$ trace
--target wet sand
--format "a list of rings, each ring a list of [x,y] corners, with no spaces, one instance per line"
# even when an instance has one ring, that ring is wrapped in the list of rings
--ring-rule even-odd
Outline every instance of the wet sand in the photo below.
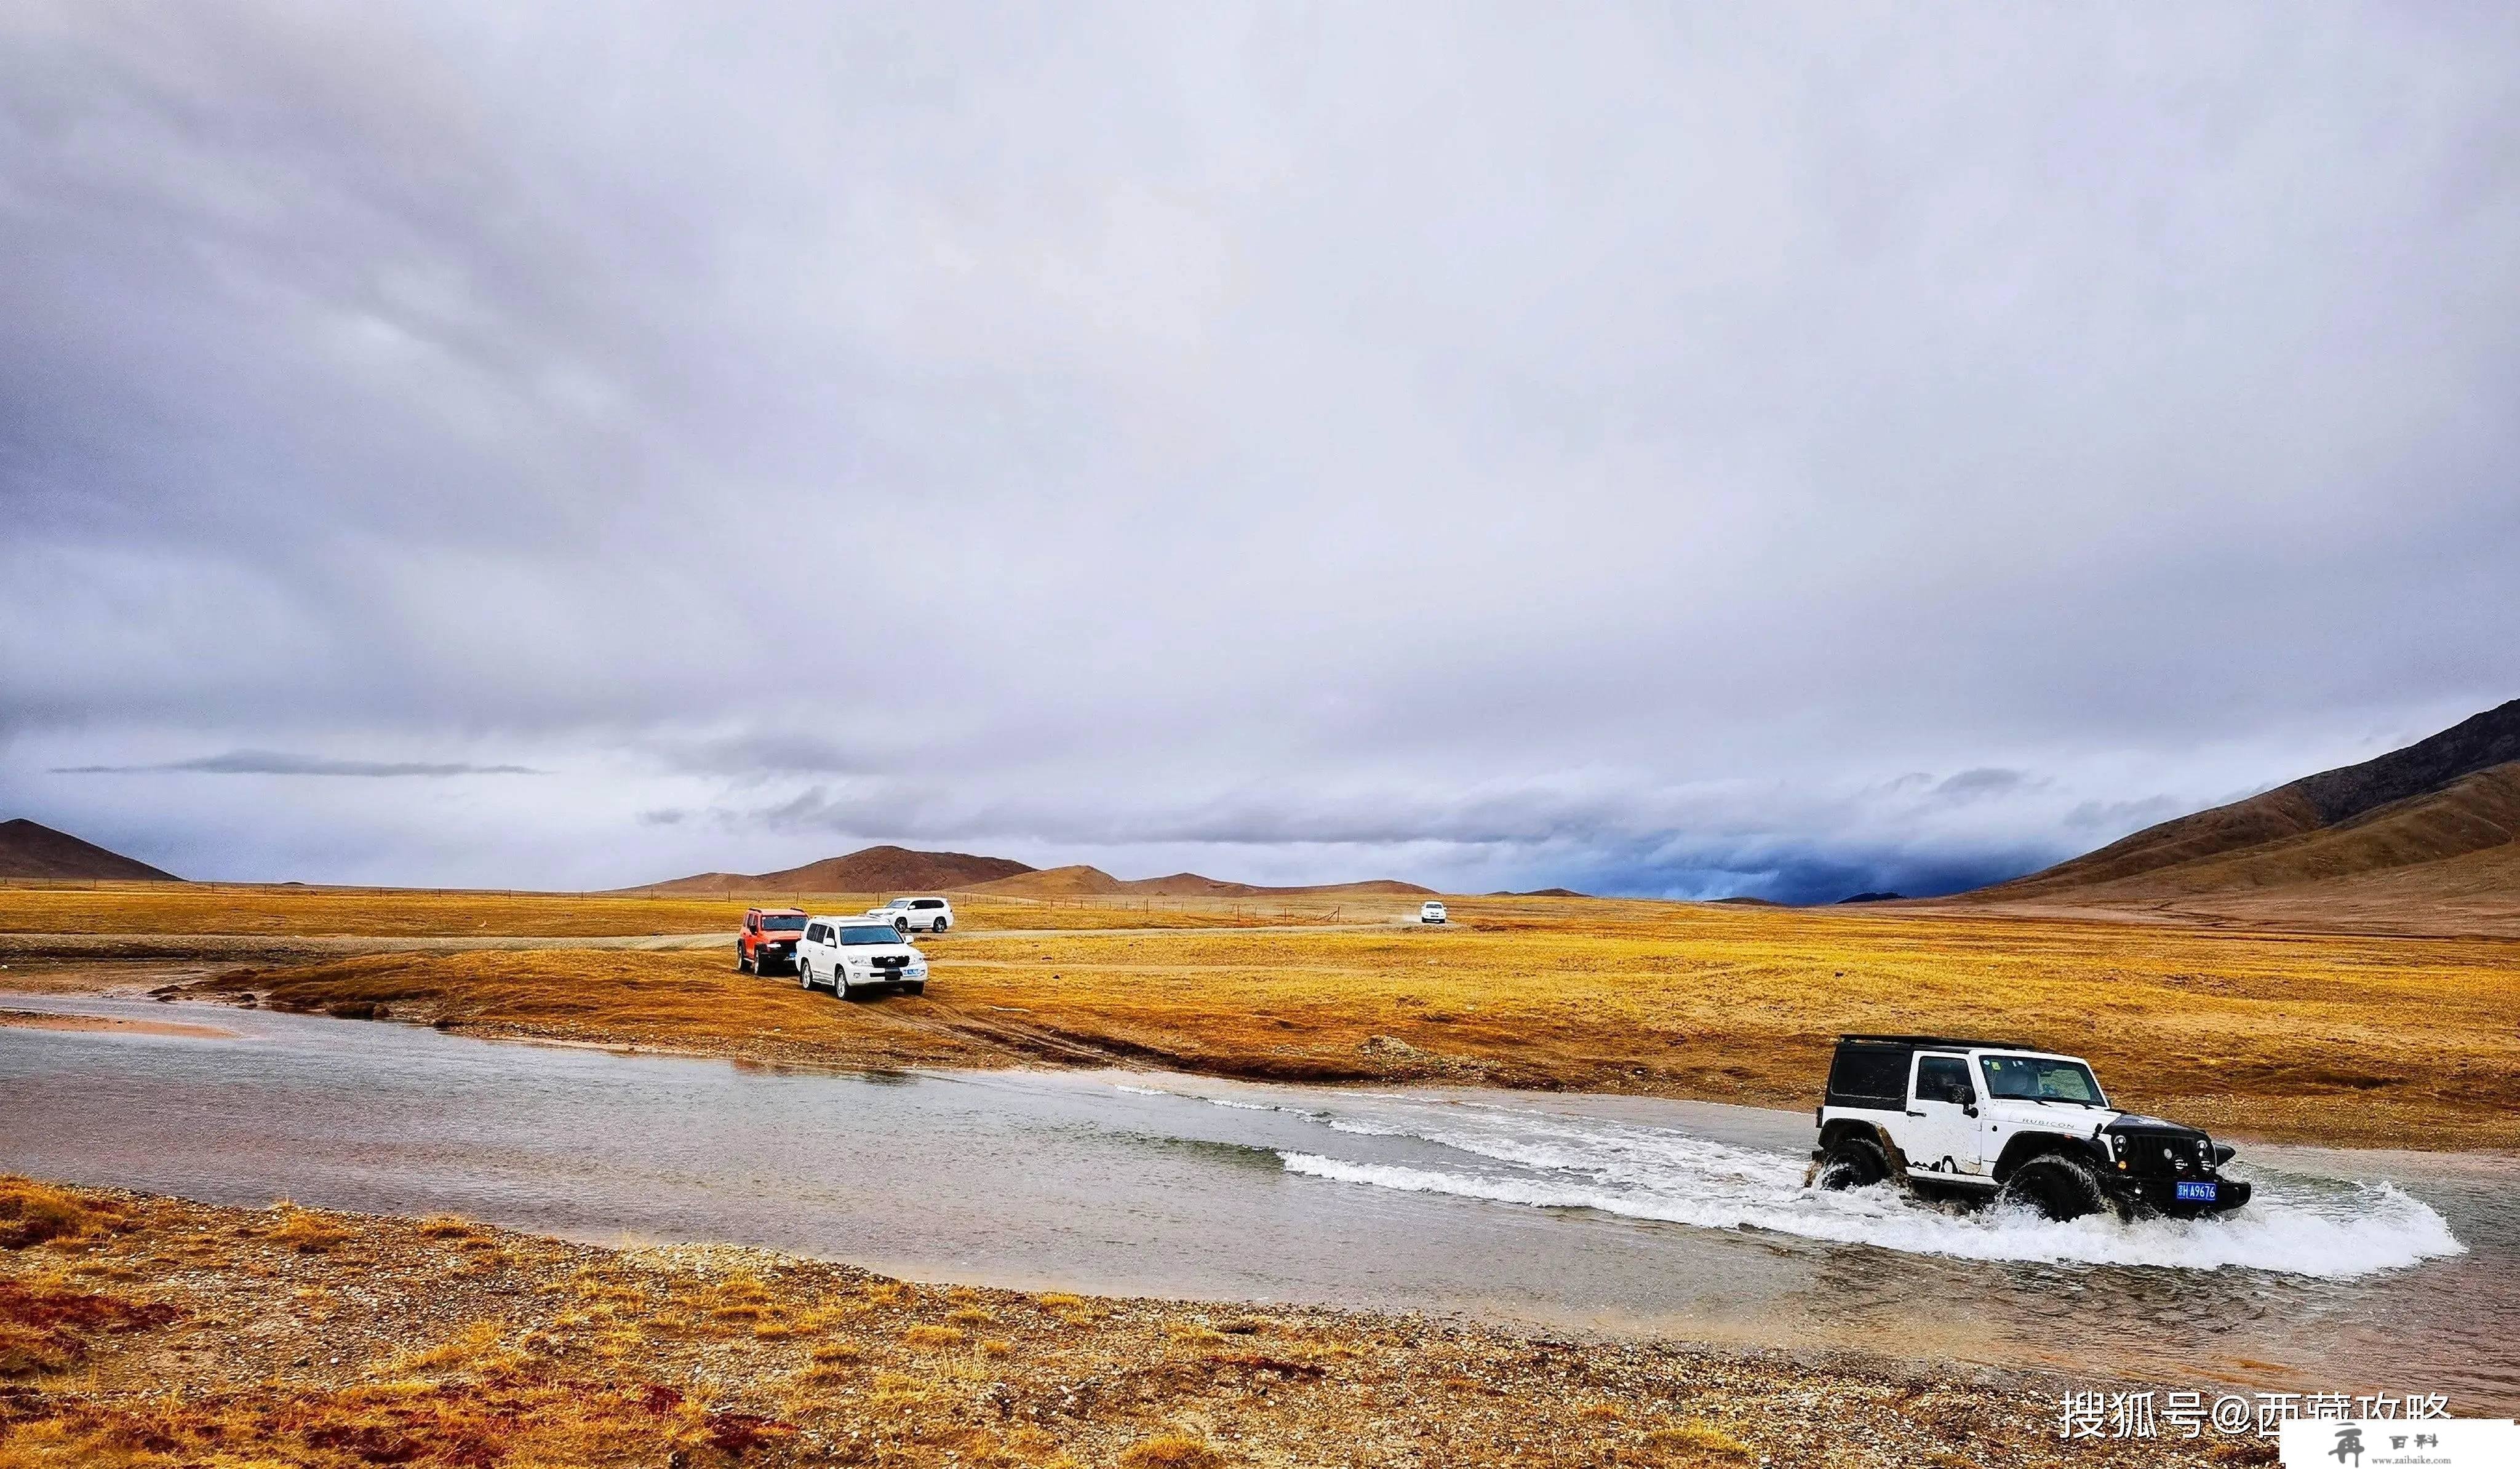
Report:
[[[56,1031],[91,1032],[220,1040],[238,1039],[238,1032],[218,1026],[184,1022],[150,1020],[99,1015],[70,1014],[0,1009],[0,1026]]]

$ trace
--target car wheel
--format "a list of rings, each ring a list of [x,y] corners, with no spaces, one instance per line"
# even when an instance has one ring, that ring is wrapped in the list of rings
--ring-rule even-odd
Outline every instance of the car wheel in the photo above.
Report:
[[[941,916],[935,920],[932,930],[934,933],[941,934],[947,931],[951,925],[950,919]]]
[[[739,947],[737,965],[738,972],[757,975],[759,971],[757,957],[749,955]]]
[[[743,971],[743,947],[741,943],[735,946],[735,972],[741,975]]]
[[[910,930],[908,919],[895,919],[893,925],[898,936],[906,938]]]
[[[905,986],[907,993],[913,996],[923,996],[925,987],[925,981],[912,981]]]
[[[2019,1165],[2008,1178],[1999,1193],[1999,1202],[2026,1205],[2049,1221],[2062,1222],[2084,1217],[2111,1207],[2097,1171],[2082,1160],[2060,1152],[2037,1156]]]
[[[1815,1175],[1814,1183],[1819,1188],[1834,1191],[1869,1186],[1890,1178],[1890,1163],[1883,1149],[1868,1137],[1844,1138],[1831,1148]]]
[[[835,1000],[844,1001],[848,1000],[851,993],[847,978],[845,964],[836,960],[832,971],[831,988]]]
[[[810,962],[800,957],[796,962],[796,967],[800,988],[809,992],[814,988]]]

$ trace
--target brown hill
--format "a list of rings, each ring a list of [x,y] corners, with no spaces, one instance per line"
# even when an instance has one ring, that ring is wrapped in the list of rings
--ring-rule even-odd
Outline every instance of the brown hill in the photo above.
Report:
[[[1114,896],[1126,890],[1124,884],[1109,874],[1090,866],[1071,865],[1008,876],[975,885],[975,891],[1018,897]]]
[[[2248,799],[2155,825],[2054,868],[1964,896],[1958,901],[2101,909],[2148,908],[2190,915],[2401,931],[2520,931],[2520,714],[2516,699],[2417,743],[2357,765],[2313,775]]]
[[[1299,896],[1423,896],[1433,890],[1390,879],[1290,887],[1271,887],[1220,880],[1187,872],[1143,879],[1119,879],[1091,866],[1071,866],[1024,873],[976,885],[974,891],[1003,896],[1037,898],[1101,896],[1252,898]]]
[[[0,823],[0,878],[151,881],[182,881],[170,873],[22,818]]]
[[[779,871],[757,874],[709,872],[657,883],[636,891],[664,894],[706,894],[771,891],[801,893],[887,894],[915,890],[959,890],[1034,871],[1030,867],[1011,860],[946,852],[922,852],[889,845],[882,845]]]

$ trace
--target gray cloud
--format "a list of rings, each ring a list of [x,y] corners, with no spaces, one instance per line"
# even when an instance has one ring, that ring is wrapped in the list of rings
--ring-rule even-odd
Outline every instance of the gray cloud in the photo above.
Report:
[[[922,9],[910,18],[792,4],[711,28],[662,5],[584,16],[460,3],[326,10],[223,0],[170,13],[34,0],[0,24],[0,791],[13,808],[192,873],[608,886],[704,867],[763,870],[863,838],[1283,880],[1382,871],[1459,886],[1917,892],[2067,855],[2138,822],[2417,737],[2520,689],[2511,383],[2520,373],[2520,12],[2340,7],[2136,11],[1594,7],[1547,21],[1462,7]],[[532,782],[318,781],[278,811],[238,781],[163,785],[67,775],[202,748],[390,750],[383,764],[549,771]]]
[[[61,766],[49,768],[54,775],[113,775],[177,773],[380,778],[439,778],[478,775],[543,775],[549,773],[520,765],[352,760],[266,751],[239,750],[210,756],[147,764]]]
[[[1962,771],[1940,781],[1933,788],[1934,795],[1954,799],[1973,799],[2017,791],[2035,783],[2035,779],[2023,771],[1987,767]]]

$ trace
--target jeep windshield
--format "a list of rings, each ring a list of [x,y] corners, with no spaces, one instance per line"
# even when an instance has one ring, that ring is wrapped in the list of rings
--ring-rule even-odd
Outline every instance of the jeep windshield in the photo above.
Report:
[[[1994,1055],[1981,1057],[1981,1068],[1992,1098],[2063,1102],[2098,1107],[2106,1104],[2091,1070],[2079,1061],[2038,1056]]]
[[[900,935],[889,924],[879,925],[846,926],[839,929],[839,943],[844,946],[878,945],[892,945],[901,943]]]
[[[764,931],[785,932],[798,932],[804,930],[808,918],[802,914],[764,914],[759,925]]]

